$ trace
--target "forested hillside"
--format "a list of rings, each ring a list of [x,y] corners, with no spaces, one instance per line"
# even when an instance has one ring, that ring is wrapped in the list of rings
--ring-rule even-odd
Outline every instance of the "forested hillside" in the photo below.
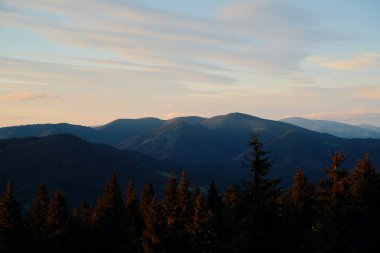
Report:
[[[85,198],[94,203],[98,194],[102,191],[105,181],[113,172],[117,173],[122,186],[125,187],[130,179],[134,180],[140,190],[147,180],[155,181],[155,185],[165,185],[166,178],[158,173],[167,167],[154,159],[136,152],[119,150],[109,145],[89,143],[72,135],[63,134],[53,136],[0,140],[0,185],[5,187],[7,180],[12,180],[15,184],[16,195],[26,204],[30,204],[37,186],[43,181],[50,189],[64,191],[70,205],[79,204],[81,199]]]
[[[254,136],[250,142],[251,149],[249,158],[244,166],[252,176],[242,184],[229,186],[223,193],[212,180],[206,190],[191,184],[186,172],[178,179],[173,175],[169,177],[163,198],[158,198],[151,183],[148,181],[139,195],[131,181],[127,188],[121,188],[114,173],[94,206],[84,201],[72,210],[68,210],[64,192],[59,191],[50,193],[44,184],[40,184],[32,205],[26,208],[15,198],[12,183],[8,183],[0,198],[0,252],[174,252],[372,252],[377,246],[380,229],[380,178],[367,155],[358,161],[351,172],[342,168],[346,156],[340,152],[331,155],[331,164],[325,169],[323,178],[316,184],[311,183],[300,169],[296,172],[292,186],[286,191],[279,186],[279,179],[268,177],[271,167],[271,162],[261,142]]]

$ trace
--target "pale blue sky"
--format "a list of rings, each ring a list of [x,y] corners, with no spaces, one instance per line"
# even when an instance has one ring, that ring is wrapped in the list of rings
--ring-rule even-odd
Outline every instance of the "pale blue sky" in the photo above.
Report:
[[[97,125],[106,123],[117,118],[135,118],[151,116],[165,118],[187,115],[211,116],[237,111],[272,119],[294,116],[335,120],[354,124],[365,123],[380,126],[380,8],[380,2],[376,0],[328,0],[315,1],[287,0],[234,1],[220,0],[203,1],[153,0],[128,1],[74,0],[59,1],[47,0],[1,0],[0,8],[0,126],[52,122],[67,122],[86,125]]]

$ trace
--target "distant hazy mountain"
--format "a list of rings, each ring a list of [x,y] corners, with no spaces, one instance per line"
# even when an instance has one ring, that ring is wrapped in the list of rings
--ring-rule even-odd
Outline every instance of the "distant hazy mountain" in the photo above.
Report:
[[[27,137],[40,137],[65,133],[74,135],[91,142],[99,143],[103,143],[115,146],[135,136],[146,133],[158,128],[163,125],[168,123],[177,121],[184,122],[191,124],[197,124],[206,119],[205,118],[194,116],[187,117],[180,117],[169,120],[163,120],[155,118],[125,119],[118,119],[107,124],[95,127],[88,127],[64,123],[56,124],[40,124],[6,127],[0,128],[0,139]]]
[[[310,130],[333,135],[344,138],[380,138],[380,128],[376,132],[376,127],[370,126],[356,126],[337,122],[333,121],[319,120],[309,119],[297,117],[290,117],[292,118],[287,118],[280,120],[283,122],[289,123],[297,126],[305,128]]]
[[[74,125],[65,123],[61,123],[59,124],[41,124],[29,125],[6,127],[0,128],[0,139],[14,138],[27,137],[41,137],[66,133],[74,135],[79,136],[84,139],[94,142],[105,142],[104,137],[96,130],[92,128],[78,125]]]
[[[359,127],[373,131],[380,133],[380,127],[369,125],[365,124],[361,124],[360,126],[359,124]]]
[[[168,159],[184,163],[200,164],[207,161],[224,166],[228,166],[236,171],[239,165],[238,161],[242,159],[249,150],[248,141],[253,131],[257,132],[264,143],[267,150],[271,151],[271,157],[274,162],[272,174],[282,176],[289,183],[296,169],[301,167],[307,175],[315,179],[321,176],[321,168],[327,167],[330,162],[329,154],[339,150],[347,153],[347,167],[353,167],[358,157],[363,157],[367,150],[375,165],[380,165],[380,157],[377,152],[380,148],[380,140],[362,139],[345,139],[312,131],[282,122],[267,120],[239,113],[234,113],[207,119],[197,124],[189,124],[185,122],[178,122],[166,124],[146,134],[134,137],[121,144],[119,148],[134,150],[149,155],[158,159]]]
[[[163,126],[148,133],[134,137],[119,145],[118,147],[122,149],[128,149],[140,152],[154,157],[160,159],[167,159],[182,162],[213,162],[216,160],[220,160],[220,156],[225,155],[216,151],[220,150],[214,146],[217,145],[219,146],[223,143],[218,143],[213,131],[200,124],[192,124],[178,120],[172,120],[163,125]]]
[[[181,117],[169,120],[162,120],[154,118],[116,120],[106,125],[93,128],[63,124],[55,124],[23,126],[6,128],[0,128],[0,138],[18,137],[30,135],[41,136],[64,132],[70,133],[91,142],[99,142],[111,144],[121,149],[135,151],[159,160],[175,162],[170,171],[180,172],[184,168],[198,181],[204,183],[214,178],[226,183],[236,179],[247,177],[247,170],[241,169],[240,162],[250,150],[248,144],[249,139],[253,132],[257,132],[265,145],[265,149],[271,151],[270,156],[273,161],[272,175],[283,176],[285,184],[290,182],[296,169],[300,168],[304,170],[306,175],[316,180],[322,175],[320,168],[324,168],[330,164],[329,154],[339,150],[346,152],[347,160],[345,164],[346,168],[353,168],[357,158],[363,157],[367,151],[375,166],[380,170],[380,139],[346,139],[310,130],[283,122],[263,119],[249,115],[238,113],[232,113],[206,119],[199,117]],[[370,130],[342,124],[331,124],[337,129],[346,129],[339,132],[361,133],[363,137],[369,137],[362,132],[369,133]],[[110,162],[110,168],[114,167],[114,162]],[[105,159],[113,160],[106,155]],[[102,163],[93,161],[96,165]],[[99,153],[100,157],[105,156]],[[38,168],[37,163],[34,168]],[[38,146],[35,150],[39,150]]]
[[[107,136],[103,138],[108,144],[115,145],[134,136],[150,131],[163,125],[165,121],[155,118],[143,118],[139,119],[119,119],[111,122],[105,125],[94,128],[98,130],[100,135]]]
[[[189,124],[198,124],[205,120],[206,120],[206,118],[195,116],[188,116],[186,117],[177,117],[172,119],[166,120],[167,123],[174,122],[174,121],[178,121],[185,122]]]

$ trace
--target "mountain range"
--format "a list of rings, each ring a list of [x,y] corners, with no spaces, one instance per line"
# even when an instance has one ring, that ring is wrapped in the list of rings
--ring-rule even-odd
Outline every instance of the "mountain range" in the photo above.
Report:
[[[375,126],[367,125],[361,125],[357,126],[338,122],[334,121],[321,120],[309,119],[298,117],[291,117],[280,120],[283,122],[289,123],[294,125],[314,131],[325,133],[344,138],[380,138],[380,128]]]
[[[4,184],[6,179],[11,179],[21,186],[20,195],[27,196],[41,180],[56,189],[62,189],[69,194],[69,199],[75,202],[84,197],[97,196],[106,180],[110,178],[112,171],[116,171],[124,188],[130,179],[134,180],[139,189],[149,180],[154,182],[159,192],[163,191],[167,176],[171,173],[179,174],[183,170],[187,171],[192,181],[203,186],[213,179],[222,187],[248,179],[248,169],[241,167],[241,162],[245,160],[250,151],[248,142],[253,132],[258,134],[273,163],[271,176],[280,176],[284,186],[289,185],[296,170],[301,168],[310,179],[317,181],[322,175],[322,169],[330,165],[330,155],[337,151],[345,152],[347,159],[343,166],[348,169],[353,168],[357,159],[368,154],[375,167],[380,168],[380,139],[363,138],[359,139],[337,137],[330,134],[313,131],[289,123],[264,119],[241,113],[233,113],[209,118],[193,117],[182,117],[166,120],[151,118],[117,120],[103,126],[88,127],[66,124],[46,124],[0,128],[0,166],[0,184]],[[76,194],[81,188],[81,195]]]

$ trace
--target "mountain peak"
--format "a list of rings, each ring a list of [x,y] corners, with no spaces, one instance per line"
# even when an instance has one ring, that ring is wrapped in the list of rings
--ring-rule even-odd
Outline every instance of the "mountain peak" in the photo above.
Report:
[[[197,116],[184,116],[182,117],[178,117],[171,119],[167,120],[167,122],[176,121],[181,121],[191,124],[198,124],[207,119],[208,118],[205,118]]]
[[[265,120],[257,117],[246,114],[240,113],[231,113],[226,115],[216,116],[208,119],[202,122],[203,125],[209,128],[223,128],[227,127],[240,128],[262,128],[265,124]]]

